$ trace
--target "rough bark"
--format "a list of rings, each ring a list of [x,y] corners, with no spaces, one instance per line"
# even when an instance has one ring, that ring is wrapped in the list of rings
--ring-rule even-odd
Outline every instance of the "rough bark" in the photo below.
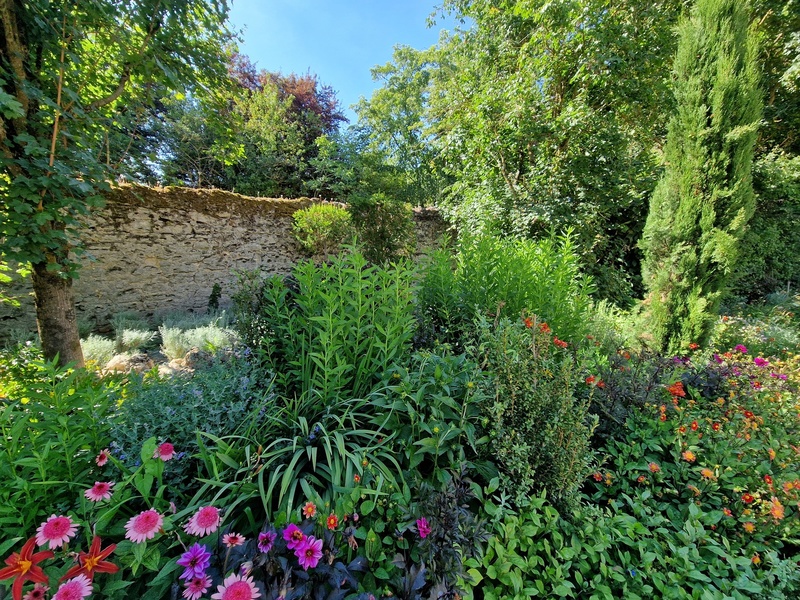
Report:
[[[63,278],[58,273],[47,271],[47,263],[37,263],[32,265],[32,281],[37,319],[37,325],[44,355],[51,359],[57,355],[61,366],[71,363],[76,367],[83,367],[84,363],[77,323],[75,306],[72,288],[72,280]]]

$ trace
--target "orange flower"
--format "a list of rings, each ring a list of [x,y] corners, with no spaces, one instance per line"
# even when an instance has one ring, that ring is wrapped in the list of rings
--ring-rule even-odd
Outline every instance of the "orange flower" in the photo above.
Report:
[[[686,393],[684,389],[681,381],[677,381],[670,386],[668,388],[669,393],[673,396],[685,397]]]
[[[788,494],[789,493],[795,488],[794,483],[790,481],[787,481],[783,483],[783,488],[784,492]]]
[[[752,564],[757,565],[761,563],[761,559],[758,553],[755,553],[751,560],[752,560]]]
[[[562,349],[567,347],[568,343],[564,341],[559,339],[558,337],[554,337],[553,343],[558,347],[562,348]]]
[[[753,495],[749,493],[744,493],[741,498],[743,503],[745,504],[749,504],[753,502],[754,502],[755,499]]]
[[[641,484],[646,482],[646,478],[644,475],[640,475],[637,479],[637,482]]]
[[[355,483],[359,483],[361,481],[361,477],[357,474],[355,475],[354,476],[354,481]]]
[[[744,523],[743,522],[743,527],[746,532],[749,533],[753,533],[755,530],[755,525],[753,522],[749,521]]]
[[[678,433],[686,433],[687,429],[685,426],[680,426],[678,431],[680,432]]]
[[[774,449],[773,448],[769,448],[768,450],[768,454],[770,458],[770,460],[774,460],[776,456],[776,453]]]
[[[534,322],[533,318],[529,317],[525,317],[527,318],[524,318],[524,323],[527,328],[532,328],[534,323]]]
[[[696,431],[698,428],[698,423],[696,420],[691,423],[690,428],[693,430],[691,431]]]
[[[650,462],[648,466],[649,470],[653,473],[657,473],[661,470],[660,466],[656,463],[654,462]]]
[[[596,472],[593,475],[593,479],[594,477],[595,481],[600,482],[603,480],[603,477],[601,473],[600,472]]]
[[[785,511],[784,507],[776,496],[771,496],[771,502],[770,513],[775,520],[782,520],[785,516]]]
[[[327,528],[330,530],[335,530],[339,524],[339,520],[337,516],[333,513],[331,513],[326,521]]]
[[[597,384],[596,384],[598,388],[603,389],[605,386],[605,382],[602,380],[598,380]]]
[[[722,509],[723,513],[726,517],[732,517],[733,515],[732,511],[728,508],[726,507]]]
[[[693,462],[696,460],[696,456],[692,451],[688,450],[682,452],[682,458],[688,462]]]
[[[667,416],[665,413],[661,413],[659,417],[660,421],[665,422],[667,421]]]
[[[773,482],[773,480],[771,476],[767,474],[767,475],[764,476],[764,481],[770,486],[772,486]]]
[[[695,350],[699,348],[700,347],[699,344],[693,342],[689,344],[689,349],[691,350]]]
[[[708,468],[704,468],[702,469],[701,470],[701,476],[706,479],[713,480],[717,479],[716,478],[714,474],[713,470],[712,470]]]
[[[595,376],[591,375],[587,377],[586,376],[585,383],[588,385],[592,385],[595,381]]]
[[[311,519],[316,515],[317,507],[313,502],[309,501],[304,505],[302,511],[303,515],[307,518]]]
[[[551,333],[551,329],[550,328],[546,322],[542,322],[539,326],[539,329],[542,334],[547,334]]]
[[[719,431],[721,427],[720,423],[716,422],[712,424],[712,430],[715,431]]]

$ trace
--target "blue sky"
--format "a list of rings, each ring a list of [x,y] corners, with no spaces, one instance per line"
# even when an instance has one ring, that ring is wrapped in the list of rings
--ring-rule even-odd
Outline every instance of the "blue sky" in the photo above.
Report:
[[[234,28],[242,31],[241,51],[250,57],[258,69],[302,74],[308,71],[317,75],[322,83],[333,87],[346,110],[347,117],[354,121],[354,113],[348,108],[363,96],[368,98],[377,85],[370,77],[370,68],[390,62],[394,46],[401,44],[419,49],[428,48],[438,40],[440,28],[454,28],[454,20],[437,18],[437,26],[427,28],[426,21],[438,4],[435,0],[232,0],[231,21]]]

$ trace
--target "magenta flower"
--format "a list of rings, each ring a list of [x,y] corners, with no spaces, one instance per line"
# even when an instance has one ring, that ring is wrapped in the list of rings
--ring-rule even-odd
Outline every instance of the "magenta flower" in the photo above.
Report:
[[[27,592],[22,598],[22,600],[45,600],[47,596],[47,591],[49,591],[49,587],[41,583],[36,583],[33,589]]]
[[[37,528],[36,543],[41,546],[49,542],[49,550],[57,549],[74,537],[77,531],[77,525],[67,516],[57,516],[54,514]]]
[[[135,543],[139,543],[153,538],[158,531],[160,531],[163,525],[163,516],[153,509],[149,509],[131,518],[125,525],[126,533],[125,537]]]
[[[306,538],[305,534],[295,524],[291,523],[283,530],[283,538],[287,543],[287,548],[290,550],[295,550],[303,543]]]
[[[92,582],[84,575],[82,574],[74,578],[69,580],[61,585],[53,597],[53,600],[81,600],[91,595],[93,590]]]
[[[737,344],[734,349],[737,351],[743,353],[741,354],[745,354],[748,352],[747,348],[743,345],[741,344]]]
[[[174,456],[175,452],[173,444],[166,442],[159,445],[156,449],[153,455],[153,458],[159,458],[163,461],[171,460]]]
[[[253,581],[252,577],[246,577],[235,574],[233,574],[224,579],[223,583],[219,585],[216,593],[212,594],[211,598],[214,600],[253,600],[261,596]]]
[[[195,543],[176,561],[178,565],[185,567],[184,571],[178,578],[188,580],[202,578],[210,564],[211,553],[207,550],[205,546]]]
[[[276,531],[267,531],[259,533],[257,545],[260,552],[265,553],[269,552],[272,548],[277,535]]]
[[[322,539],[317,539],[313,536],[308,536],[299,546],[294,549],[295,554],[298,559],[300,565],[305,570],[316,567],[322,556]]]
[[[188,600],[197,600],[203,596],[212,584],[210,577],[206,575],[201,575],[203,576],[195,577],[185,583],[185,589],[181,595]]]
[[[755,357],[754,360],[754,364],[758,367],[765,367],[769,366],[769,361],[761,357]]]
[[[421,539],[424,539],[431,533],[431,529],[425,517],[422,517],[416,521],[418,533]]]
[[[223,534],[222,541],[228,548],[232,548],[244,544],[245,540],[244,536],[240,534],[232,532],[224,535]]]
[[[185,531],[191,535],[201,537],[207,535],[216,531],[220,524],[221,518],[219,510],[212,506],[207,506],[199,509],[190,519],[184,527]]]
[[[84,492],[84,496],[92,502],[99,502],[110,498],[112,494],[112,487],[114,486],[114,482],[95,482],[94,486]]]
[[[100,452],[95,459],[96,464],[101,467],[107,463],[110,456],[110,450],[106,448],[100,451]]]

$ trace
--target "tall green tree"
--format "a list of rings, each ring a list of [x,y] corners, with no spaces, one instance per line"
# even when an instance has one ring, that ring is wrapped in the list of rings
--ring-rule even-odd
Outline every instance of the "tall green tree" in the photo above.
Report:
[[[650,329],[659,348],[675,352],[685,349],[690,343],[704,343],[708,338],[713,318],[737,257],[738,244],[755,207],[751,175],[753,154],[761,112],[756,35],[750,30],[750,4],[742,0],[698,0],[691,13],[679,26],[679,44],[674,66],[676,111],[670,122],[665,153],[665,171],[652,197],[642,242],[645,257],[643,273],[648,292],[647,300]]]
[[[55,2],[48,0],[0,0],[0,193],[6,198],[0,209],[0,235],[3,257],[31,264],[38,327],[45,355],[49,358],[59,355],[61,363],[83,363],[71,284],[79,269],[80,231],[84,217],[102,202],[100,192],[107,188],[113,162],[108,159],[109,137],[125,108],[147,102],[149,91],[155,86],[182,91],[195,86],[208,88],[227,77],[221,50],[230,38],[224,24],[229,10],[225,0],[84,0],[77,2]]]

